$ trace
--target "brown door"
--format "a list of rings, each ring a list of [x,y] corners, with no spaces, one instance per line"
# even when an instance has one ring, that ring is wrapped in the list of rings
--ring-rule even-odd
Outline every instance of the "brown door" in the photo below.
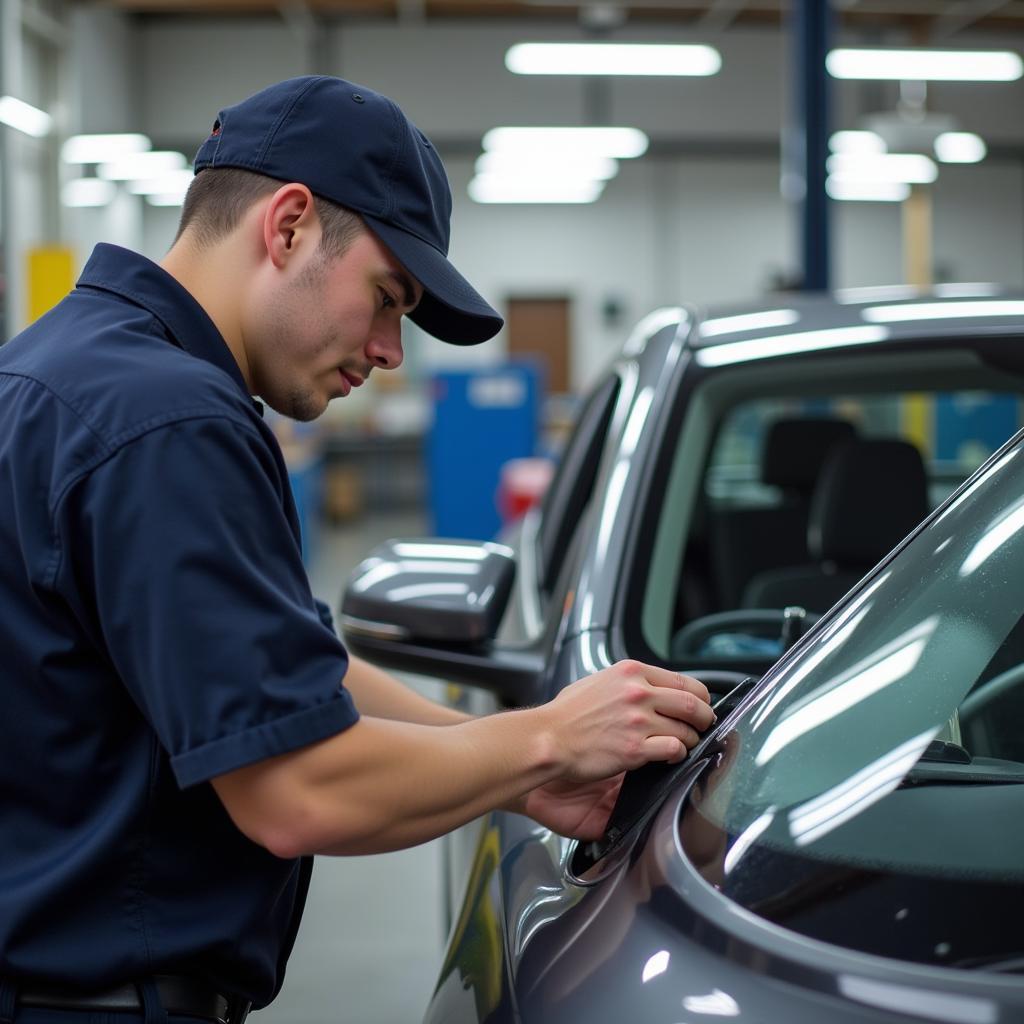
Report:
[[[536,357],[545,364],[547,392],[552,393],[566,393],[570,391],[570,300],[566,297],[512,297],[507,300],[507,326],[508,350],[510,357],[525,356]]]

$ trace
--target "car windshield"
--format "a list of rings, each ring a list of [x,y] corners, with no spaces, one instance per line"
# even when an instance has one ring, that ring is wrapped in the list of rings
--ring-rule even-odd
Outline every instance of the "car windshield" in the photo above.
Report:
[[[1020,920],[1024,861],[1024,441],[1020,434],[954,496],[934,520],[831,614],[799,652],[780,665],[725,738],[718,759],[700,782],[680,827],[684,848],[708,880],[741,904],[797,931],[843,945],[907,959],[964,966],[1021,965],[1024,946],[1010,922]],[[835,925],[837,908],[849,911],[845,926]]]

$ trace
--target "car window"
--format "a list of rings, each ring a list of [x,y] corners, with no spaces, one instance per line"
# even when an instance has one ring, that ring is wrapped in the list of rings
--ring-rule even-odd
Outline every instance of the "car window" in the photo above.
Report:
[[[711,884],[752,912],[812,937],[886,956],[965,967],[990,967],[1021,955],[1015,924],[1024,905],[1024,548],[1024,443],[1019,439],[986,467],[899,555],[861,585],[796,655],[782,663],[724,740],[719,759],[697,789],[682,822],[683,846]]]
[[[539,565],[538,579],[542,592],[549,593],[555,582],[574,530],[591,498],[619,387],[619,377],[613,376],[600,383],[590,395],[583,406],[542,505],[538,541]]]
[[[689,668],[717,667],[761,674],[783,650],[777,616],[751,633],[726,629],[724,638],[698,630],[695,642],[684,629],[711,616],[743,610],[806,608],[810,621],[829,608],[1022,424],[1020,395],[1011,390],[1011,377],[983,364],[972,352],[950,350],[878,355],[871,361],[853,359],[741,367],[707,376],[687,394],[678,426],[666,436],[661,455],[664,476],[651,488],[648,510],[650,544],[637,566],[640,613],[624,623],[629,653]],[[854,494],[878,494],[874,504],[860,515],[843,494],[851,485],[851,463],[865,483]],[[920,495],[908,484],[921,476]],[[828,486],[821,475],[832,462]]]
[[[934,395],[908,391],[889,394],[841,394],[825,399],[806,399],[796,396],[743,402],[728,414],[714,443],[704,487],[711,509],[779,505],[786,497],[780,487],[762,480],[762,463],[772,425],[793,420],[849,422],[860,436],[904,438],[917,446],[928,462],[929,498],[934,508],[1021,426],[1019,396],[985,391],[961,391]]]

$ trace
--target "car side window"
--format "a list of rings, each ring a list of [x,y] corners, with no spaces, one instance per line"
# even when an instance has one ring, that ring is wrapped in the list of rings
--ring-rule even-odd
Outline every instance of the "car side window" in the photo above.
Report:
[[[801,604],[820,614],[932,509],[937,506],[1018,428],[1018,397],[979,391],[930,395],[896,392],[880,394],[840,394],[827,398],[769,398],[740,404],[725,417],[713,445],[703,487],[707,532],[708,612]],[[844,512],[862,491],[856,479],[886,495],[887,501],[865,502],[868,523]],[[835,585],[813,584],[815,562],[826,563]],[[848,581],[841,576],[844,567],[853,575]],[[907,479],[916,471],[920,482]]]
[[[1022,424],[1021,396],[984,387],[986,372],[952,365],[930,376],[945,387],[926,388],[932,368],[924,361],[899,359],[849,367],[864,383],[860,388],[828,393],[821,375],[800,364],[758,367],[756,377],[739,369],[707,376],[689,397],[664,482],[653,492],[650,561],[639,581],[642,614],[624,625],[631,654],[693,669],[724,669],[761,674],[789,643],[838,600]],[[806,608],[807,618],[792,631],[783,620],[786,607]],[[844,374],[831,365],[828,374],[838,381]],[[961,390],[946,383],[963,379]]]
[[[619,389],[619,377],[612,376],[602,382],[586,400],[563,454],[542,506],[538,540],[539,573],[538,578],[541,590],[546,594],[552,591],[573,534],[591,498]]]

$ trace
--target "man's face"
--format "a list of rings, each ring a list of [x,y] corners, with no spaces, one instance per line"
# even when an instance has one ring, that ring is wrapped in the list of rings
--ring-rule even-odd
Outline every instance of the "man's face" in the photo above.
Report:
[[[246,344],[254,392],[279,413],[306,422],[322,414],[331,398],[344,397],[367,378],[372,368],[393,369],[402,364],[401,317],[415,307],[422,295],[422,288],[368,229],[361,234],[341,256],[330,256],[319,248],[269,295],[264,296],[257,315],[251,318]]]

